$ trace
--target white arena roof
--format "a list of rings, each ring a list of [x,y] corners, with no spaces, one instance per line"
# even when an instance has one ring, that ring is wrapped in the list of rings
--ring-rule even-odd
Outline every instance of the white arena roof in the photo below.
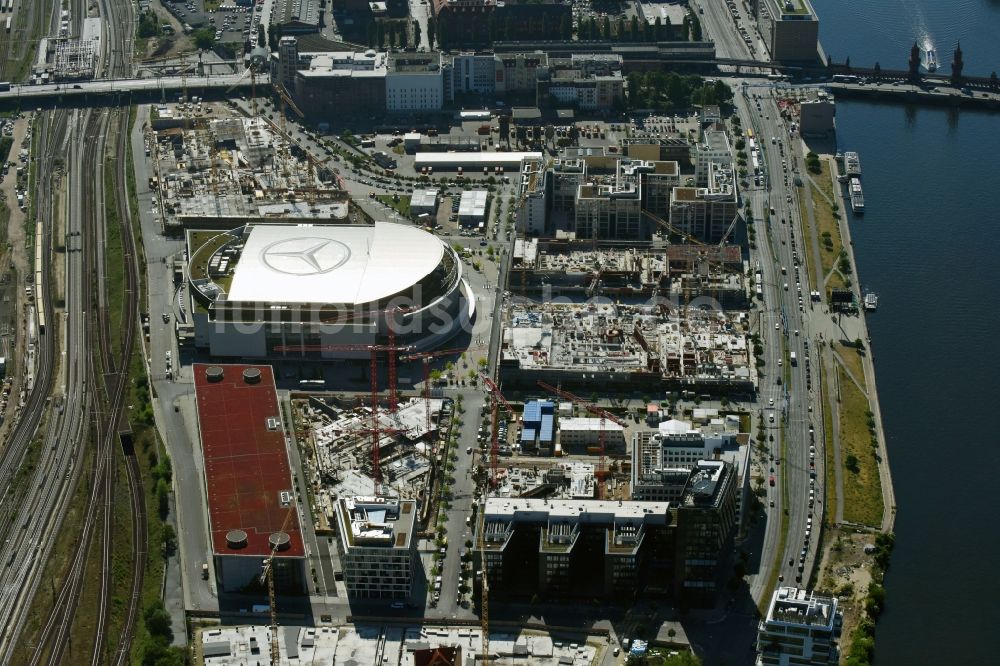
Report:
[[[434,270],[442,260],[445,248],[438,238],[418,228],[385,222],[376,222],[374,226],[342,225],[256,225],[252,226],[234,273],[227,300],[240,302],[362,304],[385,298],[406,290]]]

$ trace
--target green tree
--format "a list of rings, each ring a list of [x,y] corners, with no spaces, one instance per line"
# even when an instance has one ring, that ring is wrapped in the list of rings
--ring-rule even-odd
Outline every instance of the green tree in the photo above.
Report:
[[[161,538],[164,551],[168,556],[173,554],[176,549],[176,533],[172,525],[168,523],[164,523],[161,532]]]
[[[428,18],[428,36],[429,49],[433,51],[434,47],[436,34],[436,29],[435,22],[433,18]]]
[[[690,24],[690,35],[691,41],[702,42],[702,29],[700,20],[696,14],[692,13],[690,15],[691,19]]]
[[[629,28],[629,39],[632,41],[637,41],[639,37],[639,24],[638,17],[634,14],[631,18]]]
[[[146,607],[143,612],[143,619],[147,630],[152,635],[156,637],[162,637],[169,641],[173,639],[173,634],[170,617],[161,600],[156,600]]]
[[[414,46],[419,47],[420,45],[422,34],[420,25],[418,21],[414,20],[412,23],[413,38],[413,42]]]
[[[158,16],[152,11],[142,12],[139,18],[138,24],[137,33],[140,38],[149,38],[158,36],[160,32],[160,22]]]
[[[201,28],[194,33],[194,42],[197,48],[204,50],[211,49],[215,43],[215,33],[209,28]]]
[[[272,23],[267,33],[268,43],[269,48],[272,52],[277,50],[283,31],[282,26]]]
[[[660,16],[657,16],[654,21],[653,40],[656,41],[661,41],[664,39],[663,34],[664,33],[663,24]]]
[[[859,460],[855,454],[848,454],[845,461],[845,467],[850,471],[856,474],[860,471],[859,468]]]

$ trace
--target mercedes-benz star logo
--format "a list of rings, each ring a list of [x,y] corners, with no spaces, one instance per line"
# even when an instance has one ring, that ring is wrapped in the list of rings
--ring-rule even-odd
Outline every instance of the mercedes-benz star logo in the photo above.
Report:
[[[277,241],[265,247],[260,254],[262,262],[274,271],[291,275],[304,276],[324,274],[334,270],[345,263],[351,257],[350,249],[344,244],[336,240],[313,237],[302,237]]]

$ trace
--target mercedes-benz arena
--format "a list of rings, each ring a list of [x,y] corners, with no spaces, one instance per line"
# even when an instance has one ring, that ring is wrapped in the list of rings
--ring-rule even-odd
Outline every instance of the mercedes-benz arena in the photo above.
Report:
[[[352,225],[252,224],[228,232],[188,230],[188,283],[196,346],[208,350],[213,356],[246,357],[367,358],[366,345],[387,343],[391,324],[397,345],[412,345],[416,350],[433,349],[448,340],[473,321],[475,300],[462,273],[462,264],[455,251],[435,236],[415,227],[377,221],[374,226]]]

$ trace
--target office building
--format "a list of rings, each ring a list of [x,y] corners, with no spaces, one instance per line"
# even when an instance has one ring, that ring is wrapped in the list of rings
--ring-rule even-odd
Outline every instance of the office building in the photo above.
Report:
[[[610,420],[591,417],[564,417],[559,419],[559,445],[563,454],[596,454],[600,452],[600,438],[603,430],[604,448],[606,453],[623,454],[625,449],[624,427]]]
[[[370,49],[363,52],[338,52],[300,53],[282,38],[283,48],[279,50],[281,75],[283,80],[294,70],[294,94],[297,103],[305,113],[318,118],[331,117],[343,114],[380,112],[386,108],[386,79],[388,63],[388,54]]]
[[[732,148],[725,130],[705,129],[700,142],[696,145],[695,150],[696,159],[695,168],[696,186],[703,187],[708,186],[709,173],[711,164],[731,166],[733,162]]]
[[[680,474],[687,474],[703,461],[725,461],[733,467],[735,494],[736,524],[742,529],[745,518],[744,511],[749,497],[750,457],[749,435],[739,432],[739,419],[732,417],[714,418],[700,428],[689,422],[673,419],[660,423],[658,433],[638,432],[633,437],[631,489],[632,499],[646,501],[678,501],[677,480]]]
[[[483,530],[483,550],[479,567],[489,578],[491,596],[506,599],[527,599],[536,594],[550,600],[609,598],[631,600],[639,596],[668,597],[684,605],[708,606],[713,603],[720,583],[728,571],[724,555],[728,551],[735,518],[731,466],[725,462],[705,461],[694,470],[678,476],[677,502],[606,501],[585,499],[562,499],[488,498],[483,507],[483,518],[477,529]]]
[[[306,590],[305,549],[298,519],[300,510],[308,516],[308,508],[297,507],[280,408],[272,368],[258,365],[216,365],[194,364],[193,369],[198,420],[198,430],[204,461],[205,487],[208,505],[209,539],[217,587],[222,592],[239,592],[259,585],[262,560],[275,549],[274,580],[277,589],[295,594]]]
[[[404,52],[389,54],[387,72],[385,79],[385,110],[389,112],[432,112],[441,110],[445,100],[444,74],[441,65],[441,57],[439,52],[421,53]]]
[[[835,131],[835,113],[836,109],[834,100],[825,93],[820,93],[799,104],[799,132],[804,137],[823,137],[828,136]]]
[[[812,62],[818,58],[818,18],[807,0],[753,0],[752,7],[762,37],[773,61],[789,62],[793,61]]]
[[[796,665],[833,666],[839,663],[840,656],[838,642],[842,625],[842,614],[838,607],[838,598],[819,596],[806,590],[792,587],[779,587],[773,594],[766,616],[758,625],[757,654],[756,666],[792,666]]]
[[[448,100],[453,100],[455,96],[465,94],[490,95],[494,93],[496,85],[496,68],[497,56],[491,53],[460,53],[451,57],[451,94]]]
[[[583,110],[609,110],[622,104],[624,99],[624,80],[622,76],[622,57],[616,54],[575,54],[568,58],[550,58],[547,70],[537,81],[537,103],[539,107],[571,107]]]
[[[344,582],[349,598],[356,600],[404,600],[412,597],[414,579],[420,565],[416,545],[416,502],[382,497],[363,497],[339,498],[336,508],[336,526],[338,534],[338,548],[344,575]]]
[[[610,598],[632,600],[636,595],[667,596],[672,589],[674,570],[674,507],[665,503],[604,501],[585,499],[565,500],[488,497],[483,506],[483,518],[477,528],[483,530],[483,547],[479,570],[488,576],[491,599],[525,599],[536,595],[547,600]]]
[[[541,235],[547,231],[547,182],[548,174],[544,169],[542,160],[524,160],[520,174],[521,199],[516,211],[516,228],[520,231],[533,235]]]

